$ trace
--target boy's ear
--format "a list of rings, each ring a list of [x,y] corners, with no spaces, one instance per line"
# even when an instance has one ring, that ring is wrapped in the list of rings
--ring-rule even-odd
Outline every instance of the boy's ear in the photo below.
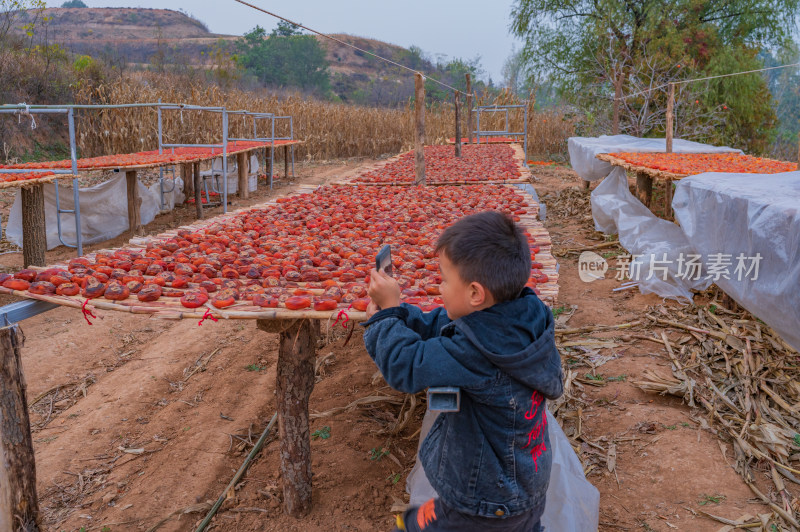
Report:
[[[488,297],[488,292],[484,286],[477,282],[472,282],[469,286],[469,299],[470,303],[473,307],[477,307],[483,305],[487,301]]]

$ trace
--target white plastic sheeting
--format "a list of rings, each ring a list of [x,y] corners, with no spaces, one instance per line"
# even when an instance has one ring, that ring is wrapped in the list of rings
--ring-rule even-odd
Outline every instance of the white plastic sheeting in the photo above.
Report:
[[[715,279],[715,283],[742,306],[776,330],[791,345],[800,351],[800,171],[775,174],[734,174],[708,173],[684,178],[677,186],[673,202],[676,217],[691,248],[705,259],[716,256],[726,265],[727,274]]]
[[[630,192],[625,170],[617,166],[607,178],[594,189],[591,196],[592,209],[596,230],[609,234],[617,233],[620,243],[633,258],[629,267],[633,280],[638,282],[638,288],[643,294],[654,293],[660,296],[687,302],[693,298],[690,289],[703,290],[712,282],[704,279],[694,281],[679,275],[679,257],[693,253],[693,249],[680,226],[657,217],[637,198]]]
[[[611,173],[613,166],[609,163],[596,159],[596,155],[603,153],[630,152],[666,152],[666,139],[646,138],[639,138],[627,135],[603,136],[598,137],[572,137],[568,139],[568,148],[571,166],[581,178],[587,181],[593,181],[605,178]],[[741,153],[741,150],[725,147],[720,147],[679,139],[673,139],[673,153],[725,153],[730,152]]]
[[[544,513],[541,522],[546,531],[584,531],[597,530],[599,525],[599,492],[585,477],[582,466],[569,441],[554,416],[546,409],[547,423],[553,460]],[[430,499],[438,497],[420,464],[418,459],[406,481],[406,489],[410,496],[409,505],[418,506]],[[424,415],[420,436],[420,445],[429,432],[438,414],[429,410]]]
[[[81,226],[84,244],[91,244],[111,239],[129,230],[127,212],[127,187],[124,172],[115,177],[98,185],[80,189]],[[161,210],[160,184],[157,182],[148,188],[138,181],[139,195],[142,200],[140,212],[142,226],[150,223]],[[44,184],[47,250],[61,245],[58,235],[54,184]],[[6,229],[6,237],[15,244],[22,246],[21,196],[18,190],[10,214]],[[164,210],[172,210],[176,204],[184,203],[183,182],[177,175],[172,186],[172,179],[164,179]],[[68,244],[75,245],[76,241],[74,215],[64,213],[61,217],[63,239]],[[61,186],[59,190],[60,207],[65,210],[73,210],[73,195],[71,187]],[[249,191],[255,191],[257,187],[257,173],[259,165],[257,156],[253,155],[250,160]],[[238,176],[235,165],[231,165],[228,177],[228,195],[236,194],[238,187]],[[213,168],[221,173],[221,158],[212,160]],[[222,180],[217,178],[217,184],[221,192]]]
[[[92,244],[113,238],[128,230],[127,201],[127,186],[124,173],[96,186],[80,189],[81,227],[84,244]],[[59,240],[56,213],[55,184],[44,184],[45,215],[47,244],[47,249],[52,249],[62,244]],[[149,189],[138,181],[138,191],[142,201],[140,212],[141,221],[143,225],[151,223],[160,210],[160,200],[158,188]],[[10,213],[6,231],[7,238],[18,245],[22,246],[22,227],[21,194],[18,190]],[[74,214],[63,214],[61,218],[63,239],[67,243],[74,246],[76,242]],[[60,208],[70,210],[74,207],[72,187],[59,186]]]

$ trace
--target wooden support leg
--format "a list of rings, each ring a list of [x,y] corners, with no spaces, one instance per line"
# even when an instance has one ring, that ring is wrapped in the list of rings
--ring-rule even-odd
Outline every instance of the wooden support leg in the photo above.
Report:
[[[127,197],[128,206],[129,230],[136,234],[142,234],[142,229],[140,211],[142,200],[139,196],[138,187],[137,172],[134,170],[126,172]]]
[[[665,207],[664,214],[666,219],[671,220],[673,217],[672,205],[673,193],[673,182],[670,180],[665,180]]]
[[[646,207],[650,208],[652,192],[652,178],[648,175],[642,172],[637,172],[637,191],[639,198]]]
[[[180,166],[181,172],[181,178],[183,182],[184,190],[184,194],[187,199],[194,196],[194,182],[192,172],[192,164],[190,163],[188,164],[183,164]]]
[[[0,470],[0,530],[7,531],[18,530],[39,531],[39,508],[36,490],[36,475],[25,383],[22,368],[20,350],[24,337],[16,324],[0,329],[0,389],[2,393],[0,397],[0,455],[3,461],[3,466]]]
[[[200,167],[199,163],[193,163],[193,170],[194,192],[196,211],[196,215],[197,219],[203,219],[202,194],[202,179],[200,175]]]
[[[279,355],[277,369],[276,395],[280,442],[280,456],[284,498],[284,509],[287,514],[294,517],[303,517],[311,511],[312,486],[308,405],[315,379],[314,373],[316,345],[319,334],[320,325],[318,320],[301,319],[289,320],[258,320],[257,325],[259,329],[279,334]]]
[[[247,153],[239,153],[237,156],[238,182],[238,189],[237,194],[239,198],[246,199],[249,197],[249,189],[247,161]]]
[[[23,267],[26,268],[31,265],[36,266],[46,266],[45,254],[47,247],[43,184],[39,184],[29,187],[21,188],[23,246]]]

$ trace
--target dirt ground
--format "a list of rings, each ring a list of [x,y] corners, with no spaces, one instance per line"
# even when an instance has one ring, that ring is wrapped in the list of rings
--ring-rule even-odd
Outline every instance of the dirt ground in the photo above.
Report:
[[[275,411],[274,388],[278,336],[259,331],[249,321],[175,322],[103,311],[90,326],[77,310],[60,308],[22,322],[21,327],[26,336],[23,357],[34,436],[40,502],[46,530],[97,531],[193,530],[225,488]],[[590,352],[595,367],[573,363],[582,348],[560,346],[571,369],[581,375],[573,392],[581,401],[582,454],[592,483],[601,491],[601,530],[716,531],[722,526],[700,512],[734,519],[767,511],[732,468],[733,450],[700,425],[699,415],[675,398],[646,394],[631,384],[646,368],[670,372],[664,345],[636,337],[636,329],[579,336],[579,340],[602,339],[605,345]],[[323,323],[318,356],[318,380],[311,398],[312,424],[313,510],[299,521],[282,513],[277,441],[271,436],[248,472],[214,518],[209,530],[266,531],[390,530],[393,522],[391,507],[408,500],[403,485],[413,465],[424,404],[388,389],[365,351],[358,330],[346,346],[344,330]],[[561,328],[621,324],[641,318],[648,307],[673,304],[629,290],[612,291],[622,283],[612,277],[588,284],[578,279],[577,254],[566,250],[605,243],[604,236],[594,232],[586,196],[575,173],[564,167],[534,168],[536,190],[547,202],[564,189],[576,188],[574,209],[548,208],[547,224],[560,265],[560,292],[556,313]],[[321,165],[299,165],[300,182],[324,183],[372,161],[348,161]],[[145,229],[152,234],[193,220],[193,206],[160,216]],[[0,254],[0,267],[12,270],[21,266],[21,253]],[[48,262],[71,256],[74,251],[62,248],[48,252]],[[376,399],[365,406],[343,408],[367,396]],[[397,419],[410,413],[410,422],[396,432]],[[130,235],[94,247],[122,245]],[[259,191],[249,203],[262,202],[268,194]],[[283,194],[293,185],[283,183],[274,193]],[[672,341],[680,334],[666,331]]]

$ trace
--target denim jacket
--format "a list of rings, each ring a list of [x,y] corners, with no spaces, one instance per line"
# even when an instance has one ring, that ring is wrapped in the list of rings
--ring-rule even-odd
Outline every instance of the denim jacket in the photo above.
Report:
[[[545,398],[554,399],[563,393],[561,362],[554,340],[554,323],[552,313],[531,290],[526,288],[520,297],[451,321],[443,308],[425,314],[416,307],[404,304],[379,311],[364,324],[367,328],[364,337],[367,350],[391,387],[407,393],[414,393],[432,386],[457,386],[461,388],[460,412],[440,414],[420,449],[420,458],[427,477],[444,503],[458,511],[471,515],[503,518],[530,512],[537,518],[543,513],[552,460],[545,415]]]

